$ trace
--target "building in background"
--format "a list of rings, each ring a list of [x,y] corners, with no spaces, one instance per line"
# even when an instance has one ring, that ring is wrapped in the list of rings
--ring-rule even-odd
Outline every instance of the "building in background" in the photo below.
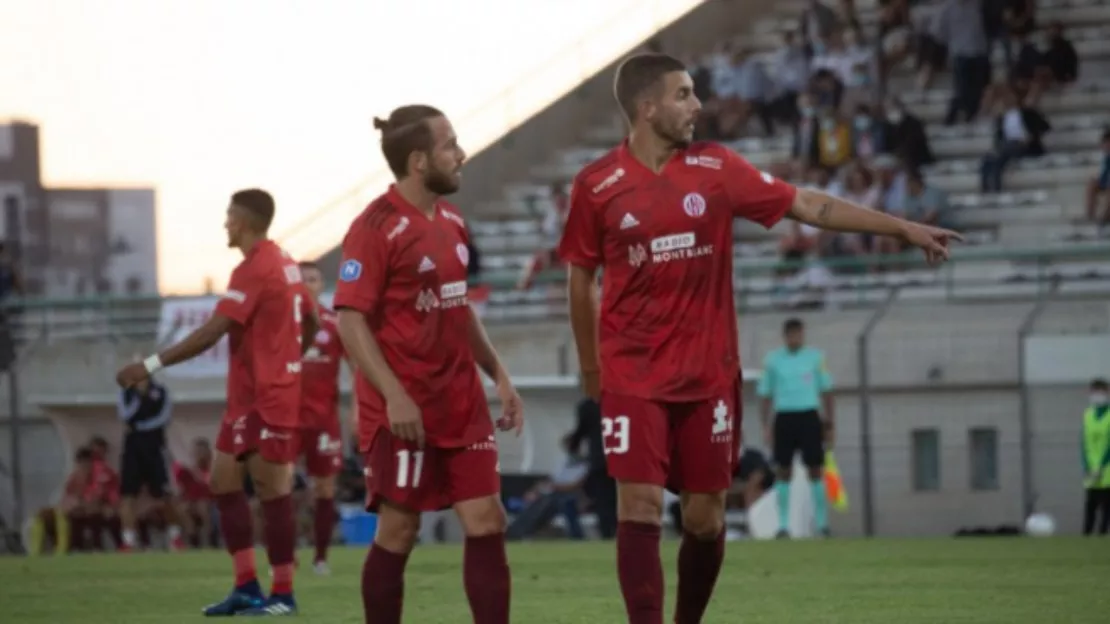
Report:
[[[0,238],[15,251],[28,295],[62,297],[102,294],[152,294],[158,292],[155,205],[154,188],[45,188],[41,181],[39,128],[34,124],[16,121],[0,125],[0,200],[4,210],[0,225]]]

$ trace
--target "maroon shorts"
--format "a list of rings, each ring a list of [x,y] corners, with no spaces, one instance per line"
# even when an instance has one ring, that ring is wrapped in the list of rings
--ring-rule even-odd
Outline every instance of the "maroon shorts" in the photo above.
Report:
[[[609,474],[619,482],[642,483],[664,486],[673,491],[718,492],[728,489],[737,459],[740,433],[739,392],[738,386],[718,397],[692,402],[664,402],[603,392],[601,402],[604,445]]]
[[[376,433],[365,457],[364,471],[367,491],[366,509],[373,512],[384,501],[415,511],[434,511],[448,508],[457,502],[497,495],[501,492],[497,444],[492,438],[465,447],[453,448],[424,447],[421,451],[414,443],[398,439],[387,429],[382,428]]]
[[[329,426],[322,428],[301,428],[299,432],[300,440],[299,454],[304,457],[306,473],[310,476],[316,478],[330,477],[339,473],[342,468],[342,437],[338,419],[334,419],[334,426]]]
[[[284,464],[295,462],[299,449],[299,433],[296,428],[278,427],[266,424],[258,413],[253,411],[233,418],[226,414],[221,424],[215,446],[217,451],[235,456],[238,459],[244,459],[249,455],[256,452],[267,462]]]

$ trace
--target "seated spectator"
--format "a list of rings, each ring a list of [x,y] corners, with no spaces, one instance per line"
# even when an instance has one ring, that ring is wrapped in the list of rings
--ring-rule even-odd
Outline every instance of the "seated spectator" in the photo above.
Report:
[[[911,170],[907,174],[906,192],[903,197],[900,205],[886,207],[888,212],[915,222],[941,227],[951,227],[951,217],[947,196],[942,190],[927,184],[920,172]]]
[[[1042,55],[1040,51],[1027,34],[1017,34],[1013,36],[1014,45],[1017,49],[1014,61],[1010,68],[1009,76],[1011,82],[1032,82],[1038,69],[1042,63]]]
[[[556,252],[556,248],[569,211],[569,196],[563,184],[559,182],[552,184],[550,194],[550,203],[546,206],[541,227],[546,242],[544,246],[536,252],[531,260],[524,270],[517,285],[517,289],[524,290],[529,289],[534,283],[536,278],[541,272],[559,265],[559,259]]]
[[[798,30],[811,56],[818,56],[824,53],[827,39],[843,26],[835,10],[819,0],[811,0],[800,16]]]
[[[857,159],[867,162],[879,154],[887,151],[887,127],[874,116],[870,105],[862,104],[857,105],[853,119],[853,132],[852,137],[853,151]]]
[[[1086,212],[1088,220],[1096,223],[1103,227],[1110,225],[1110,127],[1103,131],[1101,142],[1102,152],[1102,161],[1097,176],[1091,179],[1088,184],[1086,200]],[[1102,194],[1108,194],[1100,217],[1098,213],[1098,202]]]
[[[192,521],[185,523],[187,530],[186,540],[195,548],[201,548],[207,546],[218,547],[218,535],[216,531],[216,513],[209,482],[212,459],[212,452],[208,439],[198,438],[192,444],[190,465],[175,462],[173,468],[174,479],[185,516]]]
[[[561,514],[566,522],[567,536],[572,539],[579,540],[586,538],[580,520],[579,505],[581,492],[589,470],[589,462],[579,454],[578,449],[572,446],[573,438],[569,433],[560,441],[566,455],[560,468],[553,473],[550,478],[539,482],[525,495],[526,506],[513,520],[506,531],[506,539],[523,539],[540,530],[557,515]]]
[[[103,534],[113,515],[112,510],[118,499],[118,489],[111,489],[112,482],[103,480],[103,473],[98,473],[95,453],[88,446],[78,450],[74,459],[74,467],[65,482],[62,497],[55,506],[40,510],[31,527],[29,551],[32,556],[42,555],[47,539],[52,543],[55,554],[61,555],[72,551],[103,550]]]
[[[843,83],[838,80],[833,72],[827,69],[816,69],[811,76],[809,90],[812,96],[815,107],[820,108],[839,108],[844,88]]]
[[[911,169],[916,169],[935,162],[923,122],[909,111],[897,97],[889,97],[886,102],[885,110],[888,126],[885,147],[885,151],[895,155]]]
[[[741,49],[734,55],[730,71],[722,74],[714,87],[722,101],[722,111],[718,118],[719,130],[724,138],[737,138],[744,135],[748,124],[753,115],[759,118],[766,136],[772,136],[774,129],[770,106],[774,95],[774,84],[766,74],[759,59],[749,51]]]
[[[908,57],[912,48],[911,43],[912,32],[910,8],[908,0],[879,0],[880,9],[879,28],[879,42],[882,50],[883,60],[883,65],[880,69],[884,75],[889,75],[890,70],[904,62]]]
[[[809,78],[809,62],[802,44],[798,41],[795,33],[790,31],[784,34],[784,46],[776,52],[770,64],[770,68],[776,90],[776,94],[771,105],[773,116],[777,119],[790,124],[796,124],[799,118],[798,99],[800,94],[807,89]]]
[[[116,548],[122,546],[122,525],[119,515],[121,482],[118,472],[108,464],[108,458],[111,448],[106,439],[101,436],[94,436],[88,444],[88,448],[93,452],[93,468],[94,478],[104,493],[104,529],[109,532]],[[104,530],[94,534],[93,547],[99,550],[102,546],[102,541]]]
[[[811,69],[815,71],[827,70],[843,85],[853,85],[855,68],[861,61],[857,50],[851,49],[847,46],[845,34],[837,30],[829,36],[827,47],[823,54],[815,55],[811,63]],[[849,38],[854,44],[857,34],[853,33]]]
[[[1003,17],[1006,29],[1011,39],[1016,40],[1032,33],[1035,29],[1036,0],[1006,0],[1004,4]]]
[[[852,160],[854,156],[852,140],[853,136],[851,125],[832,110],[825,110],[820,114],[815,139],[817,144],[815,165],[831,171],[835,171]]]
[[[880,206],[881,190],[875,183],[872,173],[865,167],[857,163],[846,169],[843,186],[836,195],[846,200],[874,210]],[[858,257],[869,253],[870,243],[862,234],[841,232],[823,232],[820,244],[821,257]]]
[[[1053,81],[1058,84],[1073,84],[1079,77],[1079,58],[1076,50],[1072,42],[1066,38],[1063,25],[1058,21],[1051,24],[1048,30],[1048,45],[1042,56],[1043,62],[1051,75]]]
[[[915,68],[918,73],[917,80],[917,85],[920,90],[928,89],[932,84],[935,75],[946,67],[949,53],[946,41],[940,37],[939,29],[940,11],[918,11],[912,17],[914,23],[916,56],[915,63]]]
[[[1003,173],[1008,164],[1015,159],[1043,155],[1045,151],[1042,140],[1044,134],[1050,130],[1050,126],[1044,116],[1034,108],[1022,106],[1013,90],[1006,90],[1002,95],[998,114],[995,119],[995,147],[983,157],[981,164],[981,193],[1001,192]]]

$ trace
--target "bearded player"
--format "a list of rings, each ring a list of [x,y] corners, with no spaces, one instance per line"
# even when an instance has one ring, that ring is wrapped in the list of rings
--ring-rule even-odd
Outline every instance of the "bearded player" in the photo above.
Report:
[[[335,313],[325,308],[319,299],[325,287],[322,271],[315,263],[302,261],[299,265],[304,284],[313,297],[319,314],[320,326],[303,357],[301,416],[300,452],[304,459],[306,472],[311,477],[314,502],[314,540],[315,544],[314,571],[320,575],[328,575],[327,555],[336,519],[335,502],[336,478],[342,467],[342,437],[338,411],[340,362],[345,356],[339,335]]]
[[[165,367],[189,360],[217,344],[224,335],[229,335],[230,350],[226,410],[216,444],[209,483],[219,512],[221,534],[234,563],[235,587],[225,599],[204,609],[205,616],[245,615],[279,616],[296,614],[292,583],[294,566],[295,520],[291,495],[293,467],[298,451],[298,424],[301,392],[302,346],[318,327],[311,295],[305,290],[298,266],[266,235],[274,215],[274,200],[265,190],[249,189],[233,193],[225,222],[229,247],[239,248],[245,259],[233,270],[226,295],[219,300],[209,320],[176,345],[120,370],[116,381],[128,389]],[[243,490],[244,470],[250,477],[261,504],[264,521],[264,539],[273,575],[270,597],[265,597],[257,580],[251,510]]]
[[[498,454],[489,408],[475,363],[494,381],[503,408],[498,428],[520,432],[523,425],[522,403],[467,298],[467,232],[459,211],[441,198],[458,190],[464,153],[446,116],[431,106],[413,105],[395,109],[387,120],[374,120],[382,135],[380,146],[397,181],[353,222],[343,244],[339,281],[334,299],[344,346],[359,374],[357,388],[360,449],[364,454],[369,509],[378,511],[378,530],[363,567],[362,592],[367,624],[400,624],[402,611],[404,569],[419,532],[421,512],[454,508],[466,535],[463,562],[464,585],[474,624],[508,624],[511,582],[504,543],[506,520],[499,493]]]
[[[630,624],[662,624],[664,584],[659,548],[664,487],[680,492],[684,533],[678,559],[678,591],[674,623],[701,622],[724,558],[724,504],[736,455],[734,415],[739,407],[739,355],[733,291],[733,218],[745,218],[769,228],[785,217],[828,230],[862,232],[894,237],[923,249],[931,262],[948,258],[947,241],[960,238],[953,232],[912,223],[817,192],[799,189],[758,171],[737,154],[716,143],[690,143],[701,104],[694,95],[691,77],[679,60],[657,53],[628,58],[617,71],[614,94],[630,126],[629,136],[620,146],[583,169],[574,181],[569,219],[558,251],[569,267],[568,286],[571,318],[586,394],[600,399],[608,469],[618,483],[617,568]],[[598,269],[603,270],[600,302],[595,280]]]

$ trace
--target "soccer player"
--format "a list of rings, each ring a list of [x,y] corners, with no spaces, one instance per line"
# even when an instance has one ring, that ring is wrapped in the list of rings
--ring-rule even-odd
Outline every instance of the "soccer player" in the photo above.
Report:
[[[804,326],[801,320],[792,317],[783,324],[784,346],[770,352],[765,356],[757,393],[761,398],[762,425],[767,446],[771,449],[778,477],[775,487],[779,522],[777,536],[781,539],[789,538],[788,524],[794,457],[799,453],[807,472],[814,508],[814,524],[818,535],[829,536],[828,503],[823,475],[826,446],[831,444],[835,430],[834,398],[831,392],[832,382],[822,350],[804,345]]]
[[[402,610],[404,568],[418,535],[421,512],[453,507],[466,534],[462,577],[475,624],[508,624],[511,582],[504,541],[506,521],[499,494],[498,454],[490,412],[475,363],[494,381],[503,408],[498,428],[520,432],[523,425],[522,403],[467,298],[467,237],[464,221],[456,209],[441,198],[458,190],[464,154],[448,119],[432,106],[410,105],[395,109],[387,120],[376,119],[382,151],[397,181],[353,222],[343,243],[339,280],[334,300],[344,347],[359,374],[356,387],[360,449],[364,453],[368,508],[378,512],[377,534],[363,567],[362,592],[367,624],[400,624]]]
[[[342,467],[342,438],[338,412],[340,362],[345,356],[338,332],[336,315],[321,304],[319,299],[325,287],[322,271],[313,262],[300,262],[300,267],[303,281],[316,303],[320,321],[320,326],[303,358],[300,451],[305,460],[305,470],[311,478],[314,501],[313,530],[315,545],[314,569],[317,574],[326,575],[331,572],[327,564],[327,553],[336,519],[335,503],[336,477]]]
[[[830,230],[867,232],[894,237],[924,249],[930,262],[946,259],[953,232],[909,222],[814,191],[798,189],[757,170],[733,151],[715,143],[691,143],[701,104],[693,94],[692,80],[681,61],[663,54],[646,54],[628,58],[616,72],[615,96],[630,126],[630,135],[622,144],[583,169],[574,180],[570,212],[559,252],[567,264],[570,313],[586,393],[600,399],[609,471],[618,483],[617,569],[630,624],[661,624],[664,586],[659,547],[664,486],[680,492],[684,532],[678,560],[678,592],[674,621],[681,624],[701,622],[723,560],[724,503],[736,455],[734,421],[739,395],[739,357],[733,286],[733,218],[745,218],[769,228],[785,217]],[[599,303],[596,285],[597,269],[603,269]]]
[[[239,248],[245,259],[233,270],[227,293],[221,298],[208,321],[178,343],[140,363],[131,364],[118,371],[117,380],[123,388],[133,387],[163,368],[191,359],[212,347],[226,334],[230,337],[230,351],[226,410],[217,440],[210,485],[219,511],[221,534],[234,563],[235,586],[225,600],[205,608],[205,615],[293,615],[296,611],[292,582],[294,569],[295,523],[291,492],[293,465],[299,449],[297,423],[299,418],[303,345],[317,330],[315,310],[296,264],[266,235],[274,215],[274,199],[264,190],[246,189],[232,195],[225,224],[229,247]],[[273,575],[270,597],[265,598],[256,577],[250,507],[243,491],[244,471],[251,476],[265,516],[265,541]]]

